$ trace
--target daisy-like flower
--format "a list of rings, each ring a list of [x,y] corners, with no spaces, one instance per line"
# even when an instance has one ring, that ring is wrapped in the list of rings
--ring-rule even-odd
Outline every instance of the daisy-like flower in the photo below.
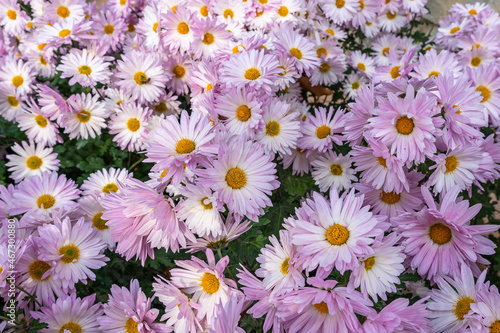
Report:
[[[436,165],[429,167],[430,170],[435,169],[428,181],[427,180],[426,187],[434,186],[434,193],[445,193],[450,190],[453,186],[458,185],[461,190],[469,188],[475,179],[474,173],[476,172],[480,164],[482,157],[482,152],[481,148],[473,145],[460,148],[454,149],[445,154],[440,154],[431,159],[436,162]]]
[[[37,36],[38,41],[41,43],[45,43],[52,47],[59,47],[59,46],[72,43],[72,41],[76,41],[81,42],[86,40],[96,38],[89,34],[92,27],[93,22],[85,20],[78,23],[70,22],[55,23],[52,25],[45,24]]]
[[[97,320],[104,313],[100,303],[94,304],[96,295],[94,294],[86,297],[82,299],[76,296],[76,292],[59,298],[55,302],[40,309],[40,311],[33,311],[30,313],[33,318],[38,319],[42,322],[49,325],[44,331],[52,333],[59,332],[97,332],[99,328]]]
[[[28,64],[32,67],[33,71],[38,75],[49,78],[49,77],[53,77],[56,71],[56,67],[53,58],[43,54],[41,55],[37,52],[30,52],[27,56],[28,60]]]
[[[405,25],[408,24],[409,20],[405,13],[397,10],[396,11],[388,10],[388,11],[379,16],[378,18],[380,26],[384,31],[391,32],[395,33],[396,32]]]
[[[272,204],[269,198],[271,191],[279,187],[279,183],[276,176],[276,166],[272,161],[272,157],[264,153],[263,147],[259,144],[241,139],[233,139],[227,146],[221,145],[218,158],[217,160],[213,161],[212,166],[204,170],[200,170],[201,182],[209,186],[216,192],[218,192],[219,197],[227,206],[230,212],[234,212],[237,216],[245,216],[254,221],[258,221],[258,216],[264,213],[263,208]]]
[[[313,149],[323,153],[333,148],[333,144],[342,145],[341,134],[344,124],[343,110],[339,109],[335,112],[335,110],[332,106],[328,110],[323,107],[319,107],[314,110],[316,114],[307,116],[305,122],[301,128],[301,131],[303,135],[298,141],[298,146],[304,150]]]
[[[109,170],[105,169],[99,170],[89,175],[89,176],[83,183],[81,187],[82,192],[86,196],[96,194],[100,196],[103,196],[111,192],[118,193],[122,185],[127,183],[128,179],[132,178],[132,173],[129,173],[127,169],[116,169],[112,167]]]
[[[500,295],[497,286],[493,285],[489,287],[485,285],[480,289],[476,295],[476,302],[470,304],[471,310],[479,315],[480,320],[483,325],[481,333],[486,333],[498,331],[500,328]]]
[[[375,216],[369,211],[370,206],[363,206],[363,196],[354,196],[354,190],[346,192],[340,198],[334,189],[330,193],[330,201],[315,191],[311,199],[307,199],[303,205],[305,209],[311,210],[311,214],[307,221],[301,218],[285,225],[292,235],[292,243],[298,246],[297,251],[299,258],[304,260],[303,266],[309,270],[320,267],[328,271],[334,267],[342,273],[358,266],[357,257],[373,255],[373,249],[368,245],[373,243],[375,237],[383,234],[382,225],[385,217]]]
[[[72,201],[78,198],[80,192],[77,188],[73,180],[67,180],[65,175],[58,176],[56,172],[44,172],[39,176],[33,176],[22,181],[18,186],[18,190],[14,194],[15,202],[15,207],[11,209],[10,215],[15,215],[27,212],[40,213],[48,213],[58,209],[69,211],[76,206],[76,202]]]
[[[250,138],[253,138],[254,129],[261,127],[262,123],[262,116],[261,101],[258,94],[244,87],[240,89],[234,88],[226,89],[224,94],[218,96],[215,103],[216,107],[216,112],[227,119],[223,122],[230,133],[238,135],[244,135]]]
[[[154,322],[159,314],[159,310],[152,307],[153,298],[148,298],[141,289],[138,280],[134,279],[130,281],[130,288],[120,287],[114,284],[111,288],[111,292],[108,302],[103,305],[104,315],[95,319],[100,331],[114,333],[133,332],[167,333],[173,330],[163,323],[156,323]]]
[[[79,206],[79,209],[84,217],[86,218],[85,221],[90,224],[91,223],[92,227],[98,230],[98,232],[103,240],[107,243],[109,249],[114,251],[115,245],[110,235],[110,228],[106,224],[106,220],[102,219],[104,209],[98,200],[98,197],[94,195],[90,195],[81,198],[78,202]]]
[[[26,104],[22,102],[22,98],[16,93],[15,87],[8,84],[4,83],[0,85],[0,115],[8,121],[16,121],[18,115],[26,112]]]
[[[477,319],[471,316],[471,305],[476,302],[478,292],[485,287],[484,281],[486,274],[486,269],[481,275],[475,283],[472,271],[465,264],[457,268],[458,272],[453,278],[447,276],[435,278],[439,289],[434,289],[430,291],[430,299],[427,304],[427,308],[432,312],[428,316],[431,321],[432,333],[439,333],[466,332],[466,328],[473,328],[477,323]]]
[[[32,84],[34,77],[31,69],[29,65],[21,60],[17,60],[12,59],[4,62],[0,71],[0,82],[10,86],[14,87],[17,94],[22,95],[26,95],[32,91]]]
[[[116,12],[108,11],[103,12],[99,13],[98,17],[94,21],[94,30],[101,40],[105,41],[105,45],[113,51],[117,51],[123,41],[125,35],[124,34],[126,26],[124,21]]]
[[[176,94],[181,95],[186,95],[189,93],[189,89],[188,85],[190,82],[189,77],[192,64],[191,60],[189,56],[176,53],[170,58],[166,67],[168,72],[169,68],[172,74],[173,74],[171,79],[166,83],[168,89],[173,90]]]
[[[220,304],[223,305],[229,301],[230,294],[240,293],[236,288],[236,283],[232,280],[226,279],[223,273],[230,259],[226,256],[216,263],[212,250],[207,249],[206,253],[208,265],[202,260],[192,256],[191,260],[175,261],[175,264],[182,268],[176,268],[171,270],[171,282],[185,293],[192,295],[192,301],[203,305],[198,310],[197,317],[200,321],[204,318],[211,320],[215,313],[216,306]]]
[[[357,50],[351,53],[348,59],[349,64],[358,71],[360,71],[369,78],[370,78],[374,75],[376,70],[375,63],[374,59],[368,55]]]
[[[85,87],[94,86],[99,82],[105,84],[109,82],[109,77],[111,73],[108,68],[109,63],[104,61],[101,57],[97,55],[93,52],[86,49],[81,50],[73,49],[61,58],[61,63],[57,68],[58,71],[62,71],[61,78],[71,78],[68,83],[71,85],[78,83]]]
[[[500,123],[500,70],[493,64],[486,66],[481,66],[476,69],[468,67],[466,68],[466,72],[473,83],[473,87],[481,93],[482,99],[480,103],[485,107],[489,115],[489,119],[493,121],[495,124]]]
[[[459,53],[460,63],[463,65],[475,68],[482,65],[487,65],[495,61],[495,57],[493,52],[489,50],[475,46],[473,46],[471,50],[464,50]]]
[[[222,233],[222,219],[219,212],[223,212],[224,210],[223,205],[220,204],[210,189],[189,184],[180,192],[187,198],[176,205],[177,218],[184,220],[188,228],[201,237],[208,235],[215,237]]]
[[[441,51],[438,55],[435,49],[432,49],[424,54],[420,54],[418,62],[414,69],[414,72],[410,73],[411,76],[421,80],[434,77],[435,78],[447,71],[451,71],[456,77],[458,75],[460,68],[458,61],[453,53],[451,53],[445,50]]]
[[[337,281],[331,280],[324,280],[325,276],[308,278],[308,287],[303,287],[284,295],[283,300],[279,302],[278,309],[278,316],[283,319],[286,332],[292,333],[305,332],[359,332],[362,328],[355,314],[367,315],[371,312],[369,306],[372,306],[372,302],[363,297],[361,293],[357,291],[348,291],[346,287],[341,287],[337,286]]]
[[[59,170],[60,161],[57,159],[58,153],[52,153],[53,149],[51,148],[45,148],[41,145],[37,145],[30,141],[30,143],[23,141],[22,143],[22,147],[16,142],[12,147],[12,149],[17,155],[8,155],[6,156],[9,161],[5,166],[9,167],[8,171],[12,172],[11,177],[15,182],[19,182],[24,179],[35,175],[40,176],[46,171],[50,172]]]
[[[16,36],[22,33],[22,31],[26,28],[29,18],[24,11],[22,11],[17,1],[13,0],[4,0],[0,2],[0,24],[5,30],[5,32],[11,35]]]
[[[79,1],[73,0],[52,0],[51,2],[44,11],[44,13],[50,21],[61,22],[79,22],[83,20],[85,15],[83,7]]]
[[[161,41],[162,14],[156,3],[153,3],[144,7],[142,11],[143,17],[139,22],[136,27],[137,32],[144,36],[144,45],[150,50],[156,51],[160,45]]]
[[[168,11],[164,16],[165,21],[164,22],[166,29],[165,33],[162,35],[164,46],[172,51],[180,49],[182,51],[188,51],[192,42],[193,42],[194,38],[192,26],[195,23],[194,18],[194,14],[184,6],[179,6],[176,11]]]
[[[233,55],[229,61],[223,67],[222,72],[221,81],[231,86],[240,87],[251,87],[257,90],[261,88],[269,92],[273,91],[274,85],[274,81],[278,78],[278,74],[282,73],[282,69],[278,68],[279,64],[275,58],[269,54],[265,54],[265,50],[248,50],[250,51],[240,53]]]
[[[63,114],[60,120],[64,128],[64,132],[69,134],[69,139],[80,138],[84,139],[93,138],[101,134],[101,129],[106,128],[105,119],[107,115],[104,102],[99,102],[99,95],[83,94],[74,95],[74,98],[70,98],[69,102],[72,112],[66,113]]]
[[[294,263],[295,247],[291,242],[289,231],[279,230],[280,241],[273,235],[268,238],[272,245],[267,245],[262,250],[256,260],[260,263],[260,267],[256,271],[257,276],[263,279],[263,287],[268,290],[272,290],[273,294],[277,295],[288,292],[298,287],[303,287],[305,283],[304,278],[302,274],[300,265]]]
[[[162,67],[156,57],[139,51],[134,50],[125,54],[117,64],[117,71],[116,76],[120,79],[116,84],[126,93],[130,93],[133,99],[142,103],[146,101],[151,102],[157,100],[162,93],[165,87],[166,78]]]
[[[193,42],[190,48],[194,51],[195,58],[209,57],[213,57],[216,52],[226,47],[230,34],[226,29],[226,25],[218,22],[217,17],[212,19],[206,19],[199,22],[193,26]]]
[[[206,157],[211,158],[217,153],[217,146],[212,141],[216,134],[211,124],[208,116],[195,111],[189,116],[184,110],[181,114],[180,121],[174,116],[169,116],[164,120],[149,133],[148,141],[146,141],[146,162],[154,162],[153,171],[160,171],[167,170],[164,176],[165,180],[172,179],[172,185],[176,186],[180,184],[184,176],[184,170],[186,167],[193,168],[199,163],[204,161]]]
[[[357,180],[357,178],[354,174],[354,170],[352,167],[352,161],[349,155],[336,154],[334,151],[328,151],[323,155],[319,156],[311,162],[312,167],[313,167],[311,175],[322,192],[326,192],[333,188],[334,188],[338,191],[348,190],[351,186],[351,182]]]
[[[55,265],[54,272],[61,281],[64,288],[72,288],[76,283],[80,281],[86,284],[87,278],[95,281],[96,275],[90,269],[98,269],[104,266],[109,259],[101,253],[106,247],[106,243],[98,236],[97,231],[93,228],[81,218],[73,225],[68,217],[62,220],[56,217],[53,224],[45,224],[38,228],[40,236],[37,240],[40,245],[41,249],[40,259]]]
[[[317,71],[314,71],[311,77],[311,83],[313,86],[320,85],[331,85],[340,81],[343,77],[343,72],[346,68],[345,55],[342,53],[333,59],[322,59],[321,64]]]
[[[298,31],[294,31],[292,27],[288,24],[278,31],[275,35],[276,40],[275,45],[278,51],[279,51],[295,61],[295,67],[300,74],[303,70],[309,76],[312,70],[320,66],[320,61],[315,50],[314,42],[303,36]]]
[[[108,126],[110,134],[116,134],[112,141],[116,142],[122,150],[126,148],[130,151],[136,151],[142,148],[144,141],[147,137],[148,129],[147,131],[148,119],[152,111],[150,108],[143,108],[134,102],[129,103],[121,103],[116,114],[111,116]]]
[[[219,18],[222,22],[231,21],[240,22],[244,24],[246,19],[245,14],[245,8],[243,2],[234,2],[230,0],[223,0],[212,3],[212,10]]]
[[[340,24],[350,21],[361,8],[360,6],[360,2],[355,0],[329,0],[324,2],[324,7],[325,15],[329,18],[336,24]]]
[[[242,328],[238,327],[243,311],[247,306],[246,305],[247,301],[245,296],[234,294],[230,296],[228,303],[222,304],[218,304],[215,313],[215,315],[210,323],[209,333],[246,333]]]
[[[29,139],[35,142],[45,146],[45,145],[52,146],[58,142],[62,143],[62,139],[58,133],[58,126],[46,118],[43,113],[35,103],[33,100],[28,105],[31,112],[22,113],[18,116],[19,126],[21,130],[25,132]]]
[[[442,199],[438,206],[426,186],[421,188],[423,196],[428,208],[412,213],[405,213],[390,220],[398,227],[398,231],[402,236],[402,244],[405,248],[405,252],[408,257],[407,261],[411,268],[417,270],[420,275],[429,279],[446,275],[451,276],[459,274],[459,267],[463,264],[470,266],[475,274],[479,275],[478,263],[486,264],[490,263],[481,256],[494,253],[494,242],[481,235],[496,231],[500,227],[496,225],[470,225],[470,220],[480,211],[480,203],[470,208],[467,200],[456,200],[460,190],[458,186],[454,186]]]
[[[422,88],[415,93],[415,89],[411,84],[407,86],[405,98],[400,98],[392,93],[388,93],[387,99],[379,99],[379,109],[384,111],[379,112],[377,117],[370,118],[369,121],[371,127],[370,134],[374,139],[378,139],[386,145],[391,147],[391,154],[395,153],[398,158],[407,165],[411,166],[413,162],[420,163],[424,161],[426,156],[431,156],[436,152],[435,139],[437,125],[435,118],[432,118],[431,110],[437,100]]]
[[[403,263],[406,257],[403,252],[403,247],[395,245],[399,239],[396,233],[391,233],[382,240],[376,240],[372,247],[375,253],[360,258],[360,265],[353,270],[349,283],[349,288],[353,290],[359,287],[365,297],[370,296],[376,303],[378,300],[378,296],[384,300],[387,300],[386,292],[396,292],[396,284],[401,283],[398,277],[405,269]]]
[[[274,154],[278,152],[282,155],[291,154],[291,149],[295,149],[297,144],[297,140],[300,136],[300,120],[298,111],[290,111],[290,104],[274,98],[264,109],[263,119],[264,127],[257,131],[256,140],[262,143],[266,154]]]

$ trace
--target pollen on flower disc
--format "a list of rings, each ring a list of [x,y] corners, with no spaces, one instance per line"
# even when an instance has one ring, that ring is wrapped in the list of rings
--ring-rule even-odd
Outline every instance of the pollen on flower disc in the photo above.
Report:
[[[54,197],[49,194],[42,194],[37,200],[37,206],[40,208],[42,208],[42,204],[44,209],[48,209],[52,207],[55,204],[56,200]]]
[[[24,80],[22,76],[18,75],[16,76],[14,76],[12,80],[12,84],[17,88],[21,86],[24,82]]]
[[[70,14],[70,12],[68,8],[64,6],[60,6],[57,11],[58,16],[65,18],[69,16]]]
[[[65,245],[60,248],[59,249],[59,255],[64,255],[60,260],[65,263],[67,264],[69,263],[73,263],[74,261],[79,259],[80,255],[80,251],[78,247],[77,247],[73,244],[67,244],[69,245]]]
[[[320,139],[324,139],[328,136],[329,136],[331,131],[330,127],[326,125],[322,125],[316,129],[316,136]]]
[[[72,333],[81,333],[83,332],[81,327],[79,324],[72,321],[69,322],[63,325],[59,331],[61,333],[62,333],[66,330],[70,331]]]
[[[42,166],[43,162],[41,158],[37,156],[31,156],[26,160],[26,164],[28,168],[32,170],[36,170],[40,168]]]
[[[288,274],[289,270],[289,262],[290,258],[286,258],[282,263],[280,267],[280,272],[285,275]]]
[[[35,121],[37,124],[39,126],[43,128],[47,126],[48,123],[46,119],[43,115],[39,115],[35,116]]]
[[[266,125],[266,134],[272,137],[277,136],[280,132],[280,125],[278,122],[274,121],[269,121]]]
[[[300,60],[302,57],[303,56],[301,50],[297,48],[294,48],[290,49],[290,51],[291,55]]]
[[[140,126],[141,126],[139,120],[135,118],[130,118],[127,122],[127,127],[130,131],[135,132],[138,130],[139,130]]]
[[[258,69],[254,67],[251,68],[246,70],[244,75],[247,80],[255,80],[259,78],[261,74],[259,69]]]
[[[84,123],[88,122],[91,118],[91,113],[85,110],[81,110],[76,116],[76,117],[80,122]]]
[[[372,257],[367,258],[364,262],[365,266],[365,270],[368,271],[372,269],[375,264],[375,257],[372,256]]]
[[[330,167],[330,171],[332,175],[337,176],[339,176],[343,174],[343,169],[341,165],[337,164],[332,164]]]
[[[454,156],[447,156],[445,160],[445,169],[446,167],[445,173],[450,173],[454,172],[457,168],[459,164],[459,163],[456,157]]]
[[[102,219],[103,212],[98,212],[100,213],[95,214],[92,219],[93,226],[97,229],[103,231],[101,230],[105,230],[109,228],[106,224],[107,220]]]
[[[439,245],[442,245],[447,243],[451,240],[452,236],[452,232],[450,228],[442,223],[435,223],[430,227],[429,232],[429,236],[433,242]]]
[[[397,132],[404,135],[408,135],[412,133],[414,128],[414,121],[406,116],[402,116],[397,120],[396,125]]]
[[[40,260],[37,260],[30,264],[28,271],[30,275],[30,277],[34,280],[41,281],[45,281],[50,277],[46,277],[46,278],[42,280],[42,277],[45,273],[47,271],[51,268],[50,264]]]
[[[190,153],[195,150],[196,146],[194,142],[192,140],[183,138],[178,141],[176,145],[176,152],[179,154],[186,154]]]
[[[241,121],[244,122],[248,120],[251,116],[251,109],[247,107],[249,106],[244,105],[240,105],[242,106],[239,106],[236,112],[236,118]]]
[[[393,192],[395,191],[388,192],[384,192],[384,190],[381,194],[381,199],[384,203],[389,204],[391,205],[396,203],[399,202],[401,195],[401,194]]]
[[[317,303],[313,305],[316,310],[320,313],[323,314],[327,314],[329,311],[327,304],[323,301],[319,303]]]
[[[244,186],[245,186],[246,182],[247,182],[246,175],[243,170],[237,167],[229,170],[226,175],[225,180],[228,185],[229,186],[234,189],[238,189]]]
[[[102,192],[109,194],[111,192],[118,192],[119,188],[118,188],[117,184],[113,183],[109,183],[104,186],[103,185]]]
[[[339,224],[335,224],[331,226],[327,229],[326,236],[328,242],[333,245],[342,245],[346,243],[349,237],[349,232],[345,226]]]
[[[465,296],[462,296],[456,303],[454,307],[453,312],[458,319],[463,320],[465,315],[471,310],[470,304],[475,303],[475,301],[469,297]]]
[[[131,318],[128,318],[124,327],[125,331],[125,333],[138,333],[138,325],[139,323],[135,321]]]
[[[203,291],[209,294],[213,294],[219,290],[220,283],[216,276],[214,274],[210,273],[204,273],[204,274],[201,280],[201,286]]]

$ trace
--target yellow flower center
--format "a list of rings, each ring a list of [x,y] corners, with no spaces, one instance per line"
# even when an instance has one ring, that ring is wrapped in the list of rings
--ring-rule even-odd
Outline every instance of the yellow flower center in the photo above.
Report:
[[[26,164],[28,168],[32,170],[36,170],[40,168],[41,167],[43,163],[42,159],[37,156],[31,156],[26,160]]]
[[[273,137],[279,134],[280,132],[280,125],[278,122],[274,121],[271,121],[266,124],[266,135]]]
[[[109,24],[105,26],[104,25],[104,30],[105,34],[113,34],[114,30],[114,26],[110,24]]]
[[[16,20],[17,16],[17,15],[16,11],[12,10],[8,10],[7,13],[7,17],[8,15],[9,19],[14,20]]]
[[[204,6],[200,8],[200,13],[203,17],[207,17],[208,15],[208,7],[206,6]]]
[[[176,14],[177,8],[177,6],[174,6],[171,8],[174,14]]]
[[[414,121],[406,116],[402,116],[397,120],[396,125],[397,132],[404,135],[408,135],[412,133],[414,128]]]
[[[500,320],[498,320],[491,324],[490,330],[490,333],[500,333]]]
[[[189,33],[190,30],[188,25],[184,22],[183,22],[178,25],[177,30],[180,34],[185,34]]]
[[[15,96],[9,96],[7,97],[7,101],[12,107],[16,107],[20,104],[19,103],[16,98]]]
[[[264,13],[264,11],[259,11],[261,12],[257,11],[256,12],[256,17],[259,17],[263,15]]]
[[[388,57],[386,56],[390,53],[390,49],[389,47],[385,47],[382,51],[382,55],[386,57]]]
[[[377,160],[379,164],[385,168],[387,168],[386,159],[382,157],[377,157]]]
[[[362,63],[358,63],[357,65],[358,69],[363,70],[361,71],[366,71],[366,66]]]
[[[83,75],[87,75],[87,76],[91,74],[92,72],[92,71],[90,67],[86,65],[83,65],[78,68],[79,73]]]
[[[375,264],[375,257],[372,256],[372,257],[367,258],[364,262],[365,266],[365,270],[368,271],[372,269]]]
[[[346,243],[349,237],[349,232],[345,226],[338,224],[334,224],[327,229],[326,236],[327,240],[330,244],[340,246],[338,245],[342,245]]]
[[[184,67],[180,65],[178,65],[173,68],[173,73],[174,73],[176,78],[180,78],[184,77],[185,73],[186,72]]]
[[[475,67],[477,67],[481,64],[481,60],[482,61],[480,57],[473,57],[471,60],[471,65]]]
[[[328,314],[329,310],[327,305],[326,303],[322,301],[323,302],[314,304],[314,308],[317,309],[315,310],[322,314]]]
[[[201,286],[203,291],[209,294],[213,294],[219,290],[220,283],[216,276],[214,274],[210,273],[204,273],[203,277],[201,279]]]
[[[47,44],[48,43],[42,43],[44,44],[39,44],[37,47],[41,52]]]
[[[29,29],[33,28],[34,24],[33,26],[33,22],[27,22],[27,28]]]
[[[71,33],[72,32],[68,29],[64,29],[59,32],[59,37],[64,38],[70,35]]]
[[[446,170],[445,173],[450,173],[454,172],[457,168],[459,164],[459,162],[455,156],[449,156],[445,158],[445,166]]]
[[[452,236],[452,232],[450,228],[442,223],[439,222],[432,225],[429,230],[429,236],[433,242],[439,245],[442,245],[447,243],[451,240]]]
[[[323,62],[319,68],[319,71],[322,73],[327,73],[330,69],[330,65],[328,63],[324,62],[324,64]]]
[[[330,171],[332,175],[337,176],[339,176],[343,174],[343,169],[341,165],[337,164],[332,164],[330,167]]]
[[[212,87],[212,83],[210,83],[207,85],[206,92],[207,92],[211,90],[212,90],[213,86]]]
[[[119,188],[116,183],[109,183],[102,187],[102,192],[108,194],[111,192],[118,192]]]
[[[278,10],[278,14],[282,17],[286,17],[288,15],[289,11],[287,7],[285,6],[281,6]]]
[[[24,82],[24,80],[22,76],[18,75],[12,78],[12,84],[17,88],[21,86]]]
[[[291,55],[300,60],[302,57],[302,53],[300,49],[296,48],[294,48],[290,49],[290,51]]]
[[[168,108],[167,107],[166,103],[164,102],[160,102],[159,104],[155,105],[154,110],[158,113],[162,113],[166,112]]]
[[[79,324],[72,321],[71,321],[63,325],[59,331],[59,333],[64,333],[65,330],[67,330],[71,332],[72,333],[81,333],[83,332],[81,327]]]
[[[483,98],[481,102],[482,103],[486,102],[490,99],[491,95],[491,91],[486,87],[481,85],[476,88],[476,91],[480,91],[481,93],[482,98]]]
[[[244,75],[247,80],[255,80],[259,78],[261,74],[259,69],[258,69],[254,67],[251,68],[246,70]]]
[[[120,5],[123,6],[127,3],[127,0],[120,0]]]
[[[344,7],[345,5],[345,1],[343,0],[336,0],[336,7],[339,8],[339,9]]]
[[[390,20],[393,20],[397,15],[397,13],[393,13],[389,11],[389,12],[386,13],[386,17]]]
[[[161,178],[165,177],[167,172],[169,169],[164,169],[160,175],[159,178]]]
[[[399,72],[400,66],[396,66],[392,68],[390,72],[392,78],[395,79],[400,76]]]
[[[127,127],[130,131],[135,132],[141,127],[141,125],[138,119],[134,118],[130,118],[127,122]]]
[[[207,33],[204,34],[203,43],[207,45],[210,45],[214,42],[214,38],[213,34],[207,32]]]
[[[397,193],[393,192],[395,191],[388,192],[384,192],[384,190],[381,194],[381,200],[385,203],[391,205],[396,203],[400,201],[401,194]]]
[[[251,116],[251,109],[247,107],[249,106],[243,105],[242,105],[238,107],[236,113],[236,118],[241,121],[244,122],[246,122]]]
[[[45,65],[43,66],[47,65],[47,61],[45,60],[43,56],[40,56],[39,58],[39,62],[43,65]]]
[[[80,122],[84,123],[88,122],[91,118],[91,113],[85,110],[81,110],[76,116],[76,117]]]
[[[471,9],[469,12],[469,14],[474,15],[478,14],[476,13],[478,12],[474,9]]]
[[[62,246],[59,250],[59,255],[64,255],[61,259],[61,261],[67,264],[76,262],[79,258],[80,254],[80,251],[78,247],[77,247],[73,244],[69,244]]]
[[[317,57],[320,58],[321,58],[322,55],[326,55],[325,56],[327,55],[327,50],[324,48],[320,48],[318,49],[317,50]]]
[[[128,318],[124,327],[125,329],[125,333],[138,333],[138,322],[134,321],[132,318]]]
[[[450,34],[453,34],[459,31],[460,29],[460,27],[456,26],[458,27],[455,27],[450,30]]]
[[[134,76],[135,83],[136,82],[138,85],[142,85],[147,83],[148,79],[147,75],[143,72],[136,72]]]
[[[35,121],[39,127],[45,128],[46,127],[48,123],[46,119],[43,115],[38,115],[36,116],[35,117]]]
[[[359,89],[360,87],[360,83],[358,82],[353,82],[351,85],[352,89],[355,90]]]
[[[65,18],[69,16],[70,14],[70,12],[68,8],[64,6],[60,6],[57,11],[58,16]]]
[[[329,28],[325,30],[327,31],[326,32],[333,36],[335,35],[335,34],[334,30],[333,30]]]
[[[128,27],[128,32],[132,33],[133,32],[135,31],[135,27],[131,22],[129,25],[128,23],[127,29]]]
[[[209,199],[207,198],[209,197],[205,197],[201,199],[201,204],[205,210],[209,210],[213,209],[213,205],[212,202],[210,202],[207,204],[205,204],[205,200]]]
[[[159,24],[160,23],[156,22],[153,24],[153,26],[152,30],[156,33],[157,33],[157,31]]]
[[[259,3],[263,4],[267,4],[268,0],[258,0],[259,2]]]
[[[109,228],[105,223],[108,221],[101,218],[104,212],[98,212],[100,213],[95,214],[92,219],[93,226],[99,230],[101,230],[101,231]]]
[[[228,185],[229,186],[234,189],[238,189],[246,185],[247,180],[246,175],[243,170],[237,167],[236,167],[229,170],[226,175],[225,180]]]
[[[321,125],[321,126],[317,128],[315,133],[318,138],[320,139],[324,139],[328,136],[330,135],[331,130],[329,126],[325,125]]]
[[[223,14],[224,18],[226,18],[226,19],[230,16],[232,18],[234,18],[234,12],[230,9],[226,9]]]
[[[42,280],[42,276],[52,267],[47,263],[46,262],[39,260],[35,260],[29,267],[29,271],[30,277],[34,280],[41,281],[45,281],[50,277],[46,277],[46,278]]]
[[[475,303],[475,301],[469,297],[465,296],[461,296],[461,297],[456,303],[454,306],[453,312],[458,319],[463,320],[465,315],[470,311],[470,304]]]
[[[363,1],[361,0],[358,1],[360,5],[360,11],[364,9],[365,6]]]
[[[430,72],[430,73],[428,77],[431,78],[431,76],[434,76],[436,79],[439,75],[439,72],[437,71],[434,71]]]
[[[290,258],[286,258],[282,263],[280,267],[280,271],[283,275],[287,275],[289,271],[289,262]]]
[[[176,145],[176,152],[179,154],[188,154],[194,151],[196,147],[195,142],[189,139],[187,139],[183,138],[178,141]]]
[[[48,209],[52,207],[55,203],[55,201],[56,201],[54,197],[48,194],[42,194],[37,200],[37,206],[41,209],[43,204],[43,209]]]

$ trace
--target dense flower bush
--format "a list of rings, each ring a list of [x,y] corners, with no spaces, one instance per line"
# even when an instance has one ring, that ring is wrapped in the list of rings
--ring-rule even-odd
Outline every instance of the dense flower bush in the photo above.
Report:
[[[0,328],[8,332],[186,332],[362,332],[371,333],[388,332],[500,332],[500,252],[495,252],[499,225],[495,215],[496,196],[500,194],[500,62],[500,15],[485,4],[454,5],[435,29],[424,19],[426,0],[186,0],[110,0],[102,4],[77,0],[0,0],[0,112],[2,159],[0,163],[0,284],[4,307]]]

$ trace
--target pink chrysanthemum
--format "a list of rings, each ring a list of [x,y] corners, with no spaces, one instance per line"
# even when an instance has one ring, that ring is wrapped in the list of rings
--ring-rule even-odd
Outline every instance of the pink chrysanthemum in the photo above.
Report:
[[[148,119],[151,114],[152,110],[148,108],[144,108],[134,102],[129,103],[121,103],[116,114],[112,115],[108,125],[110,134],[116,134],[112,140],[119,145],[122,150],[126,148],[130,151],[136,151],[141,149],[147,136],[148,131],[147,127],[148,123]]]
[[[304,125],[300,128],[303,135],[298,141],[298,146],[304,150],[316,150],[320,152],[325,152],[333,148],[333,144],[342,145],[342,137],[340,134],[344,127],[344,112],[339,108],[335,113],[335,109],[331,106],[328,110],[322,107],[315,108],[315,116],[307,114]]]
[[[10,161],[5,165],[9,168],[9,172],[12,172],[11,177],[16,183],[26,178],[37,175],[37,176],[41,176],[43,172],[47,172],[58,171],[60,163],[57,158],[58,154],[53,152],[53,148],[45,148],[41,145],[37,145],[30,141],[30,143],[23,141],[22,144],[22,148],[17,142],[12,146],[12,150],[17,154],[7,155],[6,158]]]
[[[86,49],[81,50],[71,49],[73,50],[61,58],[61,63],[57,68],[58,71],[62,71],[61,78],[70,78],[69,83],[71,85],[78,83],[84,87],[95,86],[98,82],[106,85],[109,81],[109,77],[111,73],[108,68],[109,63],[104,61],[103,58],[93,52]]]

